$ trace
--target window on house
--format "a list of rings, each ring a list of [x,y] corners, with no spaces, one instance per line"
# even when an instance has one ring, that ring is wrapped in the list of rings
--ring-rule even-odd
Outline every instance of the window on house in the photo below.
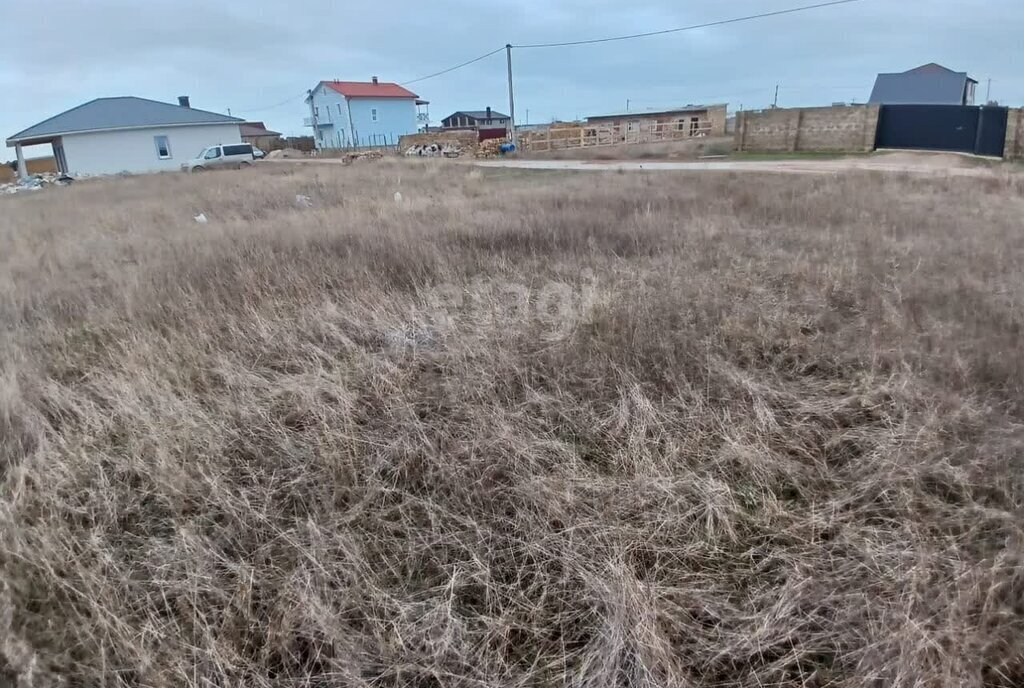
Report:
[[[314,106],[314,116],[319,116],[319,110],[318,106]]]
[[[700,121],[698,117],[692,117],[690,121],[690,136],[695,136],[699,133],[700,125]]]
[[[627,127],[627,132],[634,132],[639,131],[640,125],[640,120],[633,120],[628,122]]]
[[[169,159],[172,157],[168,136],[155,136],[154,140],[159,160]]]
[[[338,104],[337,105],[337,110],[340,117],[342,114],[342,108],[340,103]]]
[[[371,111],[371,120],[375,122],[378,120],[378,112],[376,108],[372,108]]]

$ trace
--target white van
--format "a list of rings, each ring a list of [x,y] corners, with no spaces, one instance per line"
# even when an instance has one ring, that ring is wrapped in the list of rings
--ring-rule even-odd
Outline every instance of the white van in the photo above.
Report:
[[[207,147],[195,158],[182,165],[182,170],[192,172],[225,167],[239,168],[251,165],[255,159],[252,145],[247,143],[221,144]]]

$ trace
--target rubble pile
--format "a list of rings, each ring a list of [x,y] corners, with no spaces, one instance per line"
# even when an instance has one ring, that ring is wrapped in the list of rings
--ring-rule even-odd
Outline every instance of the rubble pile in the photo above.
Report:
[[[49,186],[66,186],[72,183],[73,179],[69,176],[50,172],[46,172],[30,176],[25,179],[10,183],[0,184],[0,194],[13,194],[25,191],[36,191]]]
[[[279,149],[269,152],[266,157],[270,159],[279,159],[283,158],[285,159],[306,157],[305,154],[298,150],[290,148],[283,149]]]
[[[478,145],[478,136],[476,131],[461,131],[435,131],[401,136],[399,143],[399,150],[401,154],[410,157],[450,158],[472,157]]]
[[[479,146],[476,152],[476,158],[495,158],[503,154],[502,146],[508,144],[508,140],[504,138],[496,138],[483,141]]]
[[[405,149],[404,154],[409,157],[437,157],[456,158],[462,155],[462,148],[456,143],[444,142],[446,143],[434,143],[411,146]]]
[[[343,157],[343,164],[351,164],[360,161],[371,161],[383,159],[383,153],[379,150],[366,150],[364,151],[357,151],[346,153]]]

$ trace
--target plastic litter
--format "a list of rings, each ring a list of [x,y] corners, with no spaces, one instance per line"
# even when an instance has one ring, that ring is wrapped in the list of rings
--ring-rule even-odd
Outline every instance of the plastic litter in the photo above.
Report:
[[[0,193],[5,194],[13,194],[25,191],[36,191],[49,186],[68,186],[75,180],[68,175],[49,172],[42,173],[30,176],[25,179],[9,183],[0,184]]]
[[[208,219],[204,213],[200,213],[194,217],[195,222],[201,224],[208,224]]]

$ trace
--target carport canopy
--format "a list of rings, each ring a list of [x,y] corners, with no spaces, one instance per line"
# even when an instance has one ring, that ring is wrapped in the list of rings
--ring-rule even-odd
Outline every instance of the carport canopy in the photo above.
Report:
[[[52,135],[24,138],[11,138],[6,140],[6,146],[15,148],[17,163],[17,172],[19,179],[26,179],[28,176],[23,147],[28,146],[48,144],[52,146],[59,141],[60,136]]]

